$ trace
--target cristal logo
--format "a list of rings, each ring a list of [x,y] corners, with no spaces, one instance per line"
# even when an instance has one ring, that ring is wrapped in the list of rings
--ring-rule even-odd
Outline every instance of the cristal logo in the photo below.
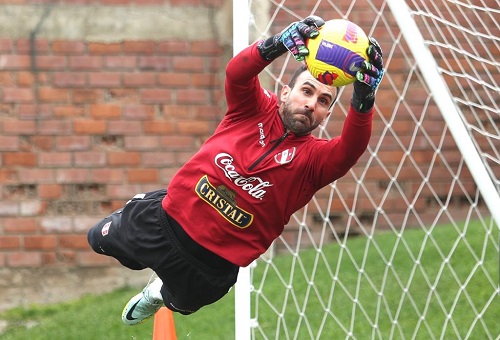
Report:
[[[240,175],[233,164],[233,157],[226,153],[218,153],[215,158],[215,164],[221,169],[222,169],[226,177],[231,180],[234,184],[240,187],[250,195],[255,198],[262,200],[266,192],[265,188],[273,185],[267,181],[263,181],[260,177],[249,177],[247,178]]]

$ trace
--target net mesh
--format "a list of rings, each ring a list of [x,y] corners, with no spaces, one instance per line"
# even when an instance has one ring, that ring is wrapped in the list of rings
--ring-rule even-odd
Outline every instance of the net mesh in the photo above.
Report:
[[[344,177],[319,191],[307,206],[294,214],[283,234],[251,269],[252,335],[254,339],[413,338],[421,339],[452,338],[496,339],[500,334],[500,304],[498,282],[498,226],[493,219],[423,78],[393,15],[384,1],[336,1],[252,0],[251,40],[268,37],[293,22],[314,13],[325,19],[344,18],[353,21],[378,40],[382,47],[387,71],[377,94],[373,132],[369,147],[356,166]],[[444,79],[470,134],[464,137],[472,140],[496,188],[500,191],[500,114],[499,103],[500,7],[498,1],[438,1],[407,2]],[[274,62],[261,77],[262,85],[278,93],[297,66],[296,61],[287,56]],[[317,132],[317,136],[329,139],[339,134],[352,92],[350,86],[341,89],[339,99],[327,124]]]

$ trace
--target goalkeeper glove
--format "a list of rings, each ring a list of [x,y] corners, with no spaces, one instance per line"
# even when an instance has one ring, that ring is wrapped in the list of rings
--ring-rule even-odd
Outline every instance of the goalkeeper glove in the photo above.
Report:
[[[374,104],[376,91],[382,79],[384,73],[383,62],[383,55],[381,47],[373,37],[369,37],[370,42],[367,51],[369,61],[363,61],[358,67],[360,68],[356,75],[356,80],[353,84],[354,88],[353,94],[351,102],[352,106],[359,112],[365,113],[371,110]]]
[[[265,40],[260,41],[257,47],[262,57],[266,60],[271,61],[284,54],[287,50],[291,52],[294,58],[298,61],[303,61],[305,57],[309,54],[305,41],[309,38],[313,38],[317,37],[319,33],[318,28],[324,25],[325,21],[321,18],[317,16],[310,16],[302,20],[291,24],[281,32]]]

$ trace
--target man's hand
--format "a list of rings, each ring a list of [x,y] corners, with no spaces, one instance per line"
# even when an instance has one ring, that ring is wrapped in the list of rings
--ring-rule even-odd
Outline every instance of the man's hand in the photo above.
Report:
[[[376,91],[382,79],[384,73],[382,49],[376,40],[372,37],[369,37],[370,42],[367,51],[369,61],[364,61],[358,66],[360,69],[356,75],[356,80],[353,85],[354,87],[353,95],[351,103],[357,111],[365,113],[371,110],[374,104]]]
[[[325,21],[321,18],[317,16],[310,16],[302,20],[291,24],[281,32],[265,40],[261,41],[258,45],[258,50],[263,58],[270,61],[275,59],[285,53],[287,50],[291,52],[294,57],[297,61],[302,61],[309,53],[305,43],[307,39],[317,37],[319,33],[318,28],[324,25]]]

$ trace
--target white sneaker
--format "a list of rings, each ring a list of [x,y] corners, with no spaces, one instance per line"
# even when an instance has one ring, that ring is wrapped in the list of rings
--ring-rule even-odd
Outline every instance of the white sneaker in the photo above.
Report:
[[[162,286],[162,282],[160,278],[157,278],[150,283],[138,294],[131,298],[124,308],[122,314],[122,321],[128,325],[133,325],[141,323],[154,315],[164,304],[160,291]]]

